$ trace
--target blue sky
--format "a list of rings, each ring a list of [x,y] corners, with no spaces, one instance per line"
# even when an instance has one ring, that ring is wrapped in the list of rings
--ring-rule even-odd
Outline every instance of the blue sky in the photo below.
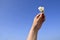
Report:
[[[44,6],[45,8],[45,12],[46,20],[42,26],[43,27],[39,30],[38,35],[38,40],[60,40],[60,7],[59,9],[60,5],[60,0],[0,0],[0,40],[26,40],[28,34],[32,24],[34,18],[39,12],[38,7],[40,6]]]

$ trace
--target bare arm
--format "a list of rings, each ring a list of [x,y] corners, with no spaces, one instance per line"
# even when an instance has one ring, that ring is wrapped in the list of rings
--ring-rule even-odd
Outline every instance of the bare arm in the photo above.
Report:
[[[45,19],[45,17],[43,13],[41,13],[37,15],[34,19],[31,29],[27,38],[27,40],[37,40],[37,37],[38,31],[41,27],[41,26]]]

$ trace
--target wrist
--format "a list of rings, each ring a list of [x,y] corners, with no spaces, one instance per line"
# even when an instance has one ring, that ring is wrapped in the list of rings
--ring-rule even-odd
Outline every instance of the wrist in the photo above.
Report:
[[[35,32],[38,32],[38,29],[36,27],[38,26],[32,26],[31,30]]]

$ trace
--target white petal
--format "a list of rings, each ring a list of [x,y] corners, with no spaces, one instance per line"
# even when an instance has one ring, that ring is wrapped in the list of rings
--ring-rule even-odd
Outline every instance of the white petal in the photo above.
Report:
[[[44,11],[44,7],[40,7],[42,6],[38,7],[39,11],[42,11],[40,12]]]

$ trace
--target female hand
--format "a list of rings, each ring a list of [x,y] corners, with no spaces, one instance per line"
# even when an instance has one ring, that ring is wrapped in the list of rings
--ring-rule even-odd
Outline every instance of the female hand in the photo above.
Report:
[[[37,15],[36,16],[34,19],[32,27],[35,28],[33,29],[38,31],[41,27],[42,23],[45,21],[45,17],[44,13],[41,13]]]

